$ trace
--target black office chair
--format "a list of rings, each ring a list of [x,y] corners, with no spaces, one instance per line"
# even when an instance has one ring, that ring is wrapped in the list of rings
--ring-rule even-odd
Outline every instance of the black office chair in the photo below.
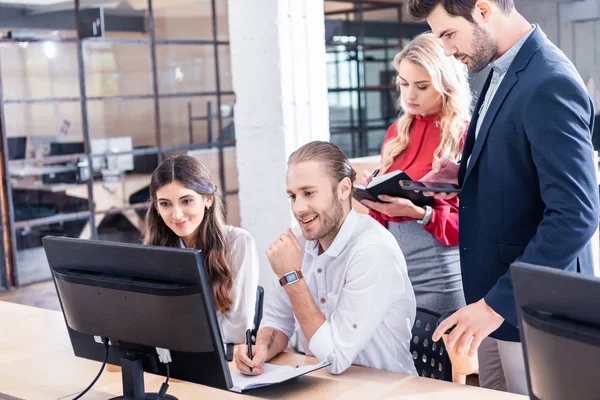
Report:
[[[421,308],[417,308],[415,323],[412,330],[412,339],[410,348],[418,374],[424,377],[452,382],[452,367],[444,345],[443,341],[433,342],[432,337],[437,325],[440,315],[434,312]]]

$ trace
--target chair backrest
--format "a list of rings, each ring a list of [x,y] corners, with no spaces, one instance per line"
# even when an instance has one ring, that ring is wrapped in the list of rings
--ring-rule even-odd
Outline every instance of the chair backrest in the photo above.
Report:
[[[412,330],[412,339],[410,348],[418,374],[422,376],[440,380],[452,381],[452,371],[451,364],[442,340],[435,342],[432,341],[432,335],[436,328],[436,325],[440,315],[434,312],[421,308],[417,308],[415,323]]]

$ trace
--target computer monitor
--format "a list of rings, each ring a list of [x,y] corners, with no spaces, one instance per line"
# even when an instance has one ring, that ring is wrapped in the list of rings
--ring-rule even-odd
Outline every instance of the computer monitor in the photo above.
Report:
[[[122,172],[134,170],[134,160],[132,152],[133,148],[132,137],[126,135],[125,137],[103,138],[91,139],[91,148],[93,171],[98,172],[105,170],[110,170]],[[131,154],[113,154],[116,153],[124,153],[128,152]]]
[[[156,348],[169,349],[171,356],[170,377],[223,389],[231,389],[232,382],[220,333],[211,290],[204,268],[200,250],[140,245],[58,237],[44,237],[43,242],[75,356],[103,362],[105,353],[102,337],[110,339],[108,363],[122,366],[124,393],[131,395],[136,389],[138,396],[143,396],[143,371],[166,376],[166,365],[159,361]],[[156,394],[147,394],[147,398],[156,398]]]
[[[600,280],[577,273],[558,270],[554,268],[538,266],[522,263],[515,263],[510,266],[523,347],[530,395],[531,399],[557,400],[572,399],[584,400],[591,399],[598,399],[600,395],[600,319]]]
[[[592,131],[592,143],[595,150],[600,150],[600,114],[596,114],[594,118],[594,127]]]
[[[9,160],[18,160],[26,158],[26,154],[27,136],[21,136],[19,137],[7,137],[8,147],[8,152]]]
[[[50,172],[42,175],[42,181],[46,184],[56,184],[60,183],[73,184],[77,184],[85,182],[89,177],[89,171],[86,166],[79,166],[79,160],[71,160],[71,161],[55,165],[62,165],[68,168],[60,172]],[[50,147],[49,156],[59,156],[85,153],[85,149],[84,142],[51,142]]]
[[[58,142],[58,135],[31,135],[29,138],[29,145],[32,153],[37,157],[49,156],[50,152],[50,147],[52,142]]]
[[[77,154],[81,154],[85,153],[84,142],[51,142],[50,145],[50,150],[49,155],[52,156],[64,155]]]

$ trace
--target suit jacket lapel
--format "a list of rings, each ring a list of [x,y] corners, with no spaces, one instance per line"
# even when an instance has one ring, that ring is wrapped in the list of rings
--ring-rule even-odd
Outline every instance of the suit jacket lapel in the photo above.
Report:
[[[464,184],[477,162],[489,133],[489,130],[497,114],[508,95],[518,80],[518,73],[524,70],[535,53],[545,42],[546,36],[538,25],[528,39],[527,39],[511,64],[506,74],[493,98],[491,103],[486,112],[477,137],[474,141],[472,152],[470,154],[470,159],[465,160],[464,153],[462,160],[468,161],[464,177],[460,183]],[[475,132],[477,121],[476,118],[469,128],[469,133]],[[475,112],[478,112],[481,105],[480,101],[485,95],[483,92],[479,99]],[[461,176],[459,170],[459,177]]]
[[[498,112],[511,90],[518,80],[518,78],[515,72],[509,69],[497,90],[484,116],[478,116],[484,118],[481,125],[480,129],[474,144],[471,156],[468,160],[467,171],[466,169],[464,180],[468,179],[469,174],[478,160],[489,132],[490,127]]]
[[[476,110],[475,114],[472,116],[467,133],[461,159],[459,171],[459,184],[461,187],[464,180],[468,159],[472,153],[475,141],[475,135],[476,127],[479,115],[477,111],[480,109],[492,79],[493,71],[490,72],[478,97],[474,110]]]

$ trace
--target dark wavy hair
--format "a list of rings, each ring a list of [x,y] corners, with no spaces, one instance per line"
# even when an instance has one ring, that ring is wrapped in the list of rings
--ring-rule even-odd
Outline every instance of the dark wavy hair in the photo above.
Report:
[[[213,298],[217,311],[224,313],[228,312],[233,304],[231,293],[233,282],[232,273],[225,253],[226,241],[222,195],[212,180],[206,167],[193,157],[183,155],[170,157],[162,162],[152,174],[150,186],[150,205],[145,220],[145,229],[144,244],[171,247],[180,247],[180,239],[164,222],[158,212],[156,194],[159,189],[172,182],[176,182],[197,193],[206,197],[213,197],[213,205],[205,211],[204,217],[197,231],[196,248],[202,250],[204,264],[213,293]]]
[[[421,21],[427,19],[435,7],[439,4],[443,6],[447,13],[453,16],[463,17],[473,24],[474,22],[472,15],[473,10],[478,0],[409,0],[407,3],[407,7],[408,13],[411,19]],[[515,8],[514,0],[490,0],[495,3],[496,3],[502,12],[508,14]]]

